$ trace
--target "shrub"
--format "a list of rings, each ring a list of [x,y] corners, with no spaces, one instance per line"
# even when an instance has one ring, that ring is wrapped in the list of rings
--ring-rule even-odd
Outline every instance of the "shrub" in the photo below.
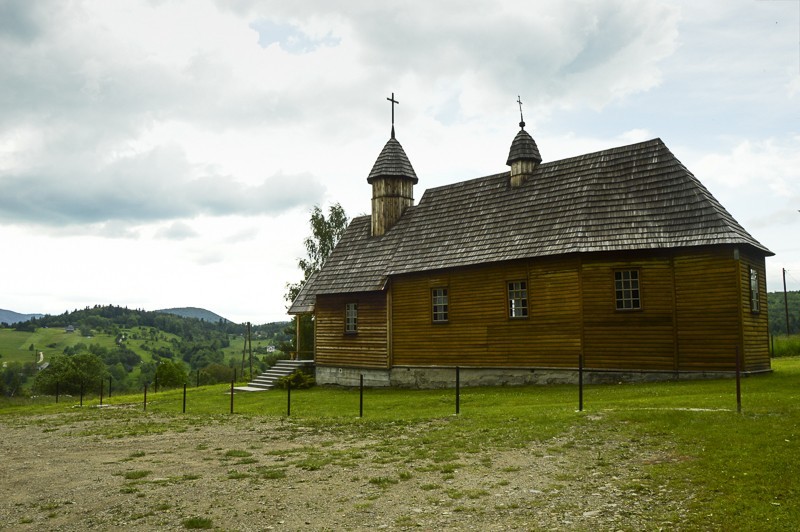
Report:
[[[281,378],[276,382],[277,386],[285,390],[290,383],[293,389],[311,388],[315,383],[314,377],[305,372],[300,370],[297,370],[289,375]]]

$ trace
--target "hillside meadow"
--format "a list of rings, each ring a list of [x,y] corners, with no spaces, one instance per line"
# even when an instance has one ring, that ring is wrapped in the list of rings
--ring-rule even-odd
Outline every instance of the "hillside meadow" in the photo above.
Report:
[[[188,388],[185,415],[182,389],[149,394],[146,411],[142,394],[107,397],[100,408],[98,398],[86,399],[82,408],[74,397],[3,400],[0,406],[1,453],[6,459],[0,491],[0,519],[20,529],[203,528],[234,530],[352,529],[536,530],[545,529],[795,530],[800,516],[800,357],[774,359],[772,374],[742,379],[742,413],[737,412],[734,379],[650,384],[593,385],[585,388],[583,412],[579,412],[576,386],[462,388],[459,415],[455,415],[455,390],[365,390],[361,418],[359,389],[319,388],[291,391],[291,404],[286,391],[235,394],[233,415],[228,385]]]
[[[0,327],[0,371],[10,363],[35,364],[40,367],[82,343],[84,352],[89,347],[102,349],[113,354],[120,345],[138,355],[140,361],[133,364],[129,371],[121,376],[115,372],[114,379],[115,389],[140,388],[142,366],[159,360],[158,354],[170,353],[176,362],[180,360],[179,346],[187,341],[178,335],[148,326],[135,326],[119,329],[116,335],[94,330],[90,336],[83,336],[77,327],[68,333],[64,327],[38,327],[33,332]],[[227,367],[236,368],[238,378],[249,378],[249,350],[251,346],[254,353],[254,374],[264,367],[260,362],[264,357],[256,355],[259,349],[262,353],[274,342],[270,339],[254,338],[247,347],[241,334],[228,334],[229,345],[218,347],[220,361]],[[28,368],[29,374],[15,395],[30,395],[36,370]],[[246,354],[244,366],[245,375],[242,371],[243,350]],[[185,371],[190,372],[190,364],[181,364]],[[194,372],[188,379],[194,383]],[[118,345],[118,338],[125,340]]]

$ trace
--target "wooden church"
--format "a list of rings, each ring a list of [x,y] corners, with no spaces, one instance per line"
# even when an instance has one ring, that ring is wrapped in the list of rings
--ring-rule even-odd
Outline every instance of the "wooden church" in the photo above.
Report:
[[[589,382],[684,378],[720,375],[735,370],[738,355],[744,373],[769,372],[765,257],[774,255],[743,228],[658,138],[648,141],[555,161],[544,161],[523,120],[505,161],[510,171],[430,189],[414,205],[414,186],[419,180],[393,130],[366,181],[372,188],[372,215],[355,218],[321,270],[306,283],[288,313],[314,315],[315,369],[318,384],[357,385],[362,374],[366,385],[379,386],[437,387],[454,384],[454,368],[459,366],[462,384],[505,384],[574,382],[581,358]]]

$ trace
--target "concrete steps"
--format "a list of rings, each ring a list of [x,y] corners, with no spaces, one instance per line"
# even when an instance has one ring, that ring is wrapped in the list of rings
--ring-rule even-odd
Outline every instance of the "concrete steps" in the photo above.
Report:
[[[307,368],[313,368],[314,360],[279,360],[275,365],[257,377],[246,386],[235,387],[235,390],[244,391],[264,391],[272,389],[280,378],[290,375],[298,369]]]

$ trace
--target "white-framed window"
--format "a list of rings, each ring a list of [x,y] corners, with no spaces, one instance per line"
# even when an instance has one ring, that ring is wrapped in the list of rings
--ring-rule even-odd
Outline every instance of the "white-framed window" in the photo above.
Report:
[[[431,289],[432,315],[432,319],[433,323],[446,323],[449,319],[448,289],[443,287]]]
[[[507,286],[508,288],[508,312],[509,318],[524,318],[528,317],[528,306],[527,281],[510,281]]]
[[[759,278],[758,271],[751,267],[749,271],[750,275],[750,308],[752,313],[760,313],[760,301],[759,282]]]
[[[345,308],[345,334],[356,334],[358,325],[358,303],[346,303]]]
[[[615,284],[615,297],[617,310],[636,310],[641,309],[639,270],[620,270],[614,272]]]

